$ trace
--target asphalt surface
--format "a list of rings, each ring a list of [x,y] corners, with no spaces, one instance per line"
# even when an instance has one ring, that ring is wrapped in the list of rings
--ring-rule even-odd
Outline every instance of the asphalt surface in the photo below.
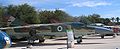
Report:
[[[112,38],[112,36],[107,36],[103,39],[99,38],[101,37],[97,37],[93,36],[95,37],[89,37],[87,36],[83,38],[83,42],[81,44],[77,44],[75,39],[75,43],[74,48],[68,48],[71,49],[120,49],[120,36],[115,37],[117,38]],[[48,39],[44,42],[46,43],[38,44],[34,44],[32,47],[31,45],[31,49],[67,49],[66,46],[67,48],[67,44],[65,43],[67,43],[65,38],[61,38],[63,39]],[[30,49],[25,47],[29,46],[28,45],[27,42],[19,42],[15,44],[13,44],[13,46],[9,48],[4,48],[7,49]]]

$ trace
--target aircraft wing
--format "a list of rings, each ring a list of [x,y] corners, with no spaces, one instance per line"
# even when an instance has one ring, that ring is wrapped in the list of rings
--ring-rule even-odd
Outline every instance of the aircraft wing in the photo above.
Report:
[[[21,28],[27,28],[34,27],[47,26],[52,26],[59,25],[63,25],[63,23],[53,23],[51,24],[35,24],[23,26],[19,26],[13,27],[8,27],[0,28],[0,30],[10,29]]]

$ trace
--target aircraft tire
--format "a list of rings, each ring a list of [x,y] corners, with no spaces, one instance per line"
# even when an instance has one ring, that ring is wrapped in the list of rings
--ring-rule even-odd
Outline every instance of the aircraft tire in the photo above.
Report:
[[[35,40],[36,40],[36,37],[34,36],[30,36],[28,40],[28,44],[29,44],[33,45]]]
[[[79,36],[77,40],[77,43],[80,44],[81,44],[82,40],[82,36]]]
[[[114,34],[113,37],[114,38],[118,35],[116,34]]]
[[[41,40],[39,38],[39,43],[41,43],[45,41],[45,39]]]
[[[34,40],[28,40],[28,44],[34,45],[32,44],[34,44]]]
[[[101,35],[101,38],[104,38],[104,35]]]
[[[45,41],[45,39],[44,38],[40,38],[39,41],[39,43],[41,43]]]
[[[54,39],[54,36],[50,36],[49,40],[50,39]]]

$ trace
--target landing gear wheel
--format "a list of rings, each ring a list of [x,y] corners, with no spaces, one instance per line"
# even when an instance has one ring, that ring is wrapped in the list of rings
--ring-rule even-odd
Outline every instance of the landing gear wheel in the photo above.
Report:
[[[32,44],[34,44],[34,40],[28,40],[28,44],[34,45]]]
[[[50,35],[50,39],[53,39],[52,35],[51,37]]]
[[[39,43],[41,43],[45,41],[45,40],[44,36],[40,36],[38,37]]]
[[[34,36],[30,36],[28,40],[28,44],[34,45],[33,44],[35,43],[36,37]]]
[[[113,37],[114,38],[118,35],[116,34],[114,34]]]
[[[82,40],[82,36],[79,36],[77,40],[77,43],[80,44],[81,44]]]
[[[101,38],[104,38],[104,35],[101,35]]]
[[[45,41],[45,39],[39,39],[39,43],[41,43]]]
[[[77,41],[78,44],[81,44],[81,41]]]

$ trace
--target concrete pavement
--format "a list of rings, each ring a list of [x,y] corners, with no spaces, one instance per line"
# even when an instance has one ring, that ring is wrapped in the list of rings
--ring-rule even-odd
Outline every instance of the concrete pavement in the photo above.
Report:
[[[74,48],[68,48],[71,49],[120,49],[120,36],[115,37],[117,38],[112,38],[112,36],[105,36],[105,39],[101,39],[101,37],[84,37],[82,44],[76,44],[76,40],[75,39],[75,44]],[[66,42],[67,41],[63,39],[59,40],[61,39],[57,40],[53,39],[48,39],[44,42],[46,43],[40,44],[34,44],[32,47],[32,49],[66,49],[67,45]],[[27,47],[25,46],[29,46],[25,43],[18,43],[18,45],[14,45],[10,48],[5,48],[8,49],[24,49]]]

